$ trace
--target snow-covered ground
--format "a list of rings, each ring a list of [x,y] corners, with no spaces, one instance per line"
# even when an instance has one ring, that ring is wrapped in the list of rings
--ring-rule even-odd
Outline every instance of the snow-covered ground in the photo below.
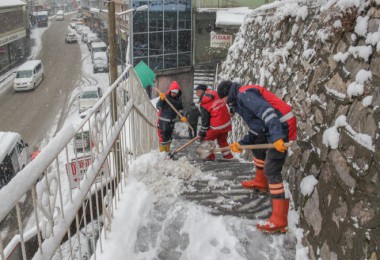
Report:
[[[118,203],[119,207],[115,214],[114,219],[106,240],[103,239],[103,253],[100,252],[99,241],[97,249],[97,259],[154,259],[162,254],[163,259],[285,259],[291,255],[299,259],[308,259],[306,248],[300,244],[304,231],[296,227],[299,218],[297,212],[289,211],[289,233],[285,235],[267,235],[256,230],[256,224],[258,220],[253,220],[228,216],[213,216],[208,208],[183,199],[179,194],[196,188],[189,184],[200,179],[212,181],[216,179],[213,173],[205,173],[193,165],[184,157],[176,161],[166,159],[165,154],[154,151],[138,158],[131,167],[127,185]],[[296,245],[297,250],[284,255],[289,244]]]

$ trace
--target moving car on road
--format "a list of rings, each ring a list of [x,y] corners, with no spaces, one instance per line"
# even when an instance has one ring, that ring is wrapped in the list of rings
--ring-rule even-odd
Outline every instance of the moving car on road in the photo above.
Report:
[[[32,60],[26,62],[19,67],[16,72],[16,75],[14,79],[13,87],[15,91],[19,91],[35,89],[43,79],[44,77],[44,72],[41,60]]]
[[[37,12],[36,16],[37,26],[40,27],[47,27],[48,25],[48,11],[41,11]]]
[[[63,10],[58,10],[60,11],[57,11],[55,20],[58,21],[60,21],[64,20],[64,14]]]

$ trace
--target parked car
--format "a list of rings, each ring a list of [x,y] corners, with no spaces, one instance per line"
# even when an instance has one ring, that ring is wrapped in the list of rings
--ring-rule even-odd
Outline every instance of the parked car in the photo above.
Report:
[[[16,72],[16,75],[14,79],[13,87],[15,91],[21,91],[26,90],[35,89],[43,79],[44,77],[44,72],[41,60],[31,60],[26,62],[19,67]]]
[[[82,25],[78,26],[77,24],[76,28],[76,32],[80,35],[81,35],[83,27],[85,26]]]
[[[91,28],[85,25],[83,25],[80,35],[83,36],[81,35],[85,32],[91,32]]]
[[[107,53],[105,52],[95,52],[93,58],[93,73],[102,72],[108,72],[108,60]]]
[[[82,29],[81,38],[82,42],[88,43],[87,42],[88,38],[88,34],[92,33],[90,28],[89,27],[85,27],[83,28]]]
[[[75,29],[78,34],[78,30],[82,27],[84,26],[82,22],[75,22]]]
[[[0,189],[4,186],[20,171],[29,163],[28,150],[28,144],[22,140],[22,138],[20,134],[13,132],[0,132],[0,185]]]
[[[65,37],[66,44],[67,43],[72,43],[77,42],[76,34],[72,32],[68,33],[67,33]]]
[[[94,53],[99,52],[107,52],[107,45],[103,42],[92,42],[91,45],[91,57],[93,61],[94,55]]]
[[[101,97],[102,96],[102,92],[100,88],[96,86],[88,86],[90,87],[85,87],[84,91],[81,94],[79,98],[79,112],[80,114],[86,111],[94,106]]]
[[[91,49],[92,43],[99,42],[104,42],[101,39],[97,38],[96,33],[94,38],[91,33],[91,36],[88,35],[87,44],[87,46],[90,52],[91,52]]]

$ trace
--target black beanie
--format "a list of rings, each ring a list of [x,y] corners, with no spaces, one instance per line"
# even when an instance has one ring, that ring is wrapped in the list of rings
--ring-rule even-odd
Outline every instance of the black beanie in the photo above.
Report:
[[[206,91],[207,90],[207,86],[203,84],[199,84],[195,89],[195,90],[199,90]]]
[[[217,91],[218,94],[220,98],[224,98],[224,97],[228,96],[230,88],[231,88],[232,84],[232,82],[230,81],[222,81],[219,85]]]

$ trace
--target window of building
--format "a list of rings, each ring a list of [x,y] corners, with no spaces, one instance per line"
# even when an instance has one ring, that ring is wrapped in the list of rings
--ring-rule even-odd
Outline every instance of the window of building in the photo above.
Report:
[[[147,4],[149,9],[142,11],[136,12],[133,18],[133,66],[142,60],[150,67],[155,70],[160,70],[191,66],[191,53],[192,49],[191,42],[191,0],[153,0],[147,1],[135,0],[131,0],[134,8]]]

